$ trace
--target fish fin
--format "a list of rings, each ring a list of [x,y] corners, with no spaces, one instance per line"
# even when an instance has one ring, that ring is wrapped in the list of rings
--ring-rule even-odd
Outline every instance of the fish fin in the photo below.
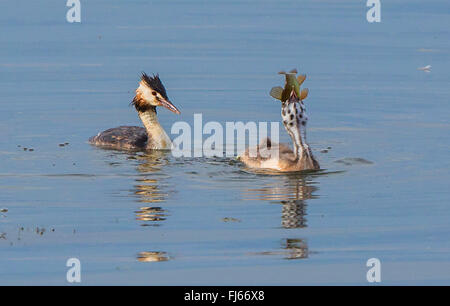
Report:
[[[289,72],[292,73],[297,74],[298,72],[296,68],[293,69]]]
[[[300,96],[300,100],[302,100],[306,99],[306,96],[307,98],[309,92],[308,88],[304,88],[306,89],[301,90]]]
[[[299,75],[297,78],[297,80],[300,86],[305,80],[306,78],[306,75],[302,74],[303,75]]]
[[[270,92],[270,95],[274,98],[279,100],[283,100],[282,99],[283,88],[278,86],[279,87],[273,87]]]

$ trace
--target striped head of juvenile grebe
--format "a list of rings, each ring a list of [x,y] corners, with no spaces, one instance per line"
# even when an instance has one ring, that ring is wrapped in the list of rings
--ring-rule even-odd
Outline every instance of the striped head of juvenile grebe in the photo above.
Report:
[[[282,115],[283,124],[288,133],[293,141],[294,147],[294,153],[299,157],[303,150],[308,148],[306,141],[306,127],[308,119],[305,106],[303,102],[297,95],[295,90],[292,90],[288,99],[282,103],[281,115]]]

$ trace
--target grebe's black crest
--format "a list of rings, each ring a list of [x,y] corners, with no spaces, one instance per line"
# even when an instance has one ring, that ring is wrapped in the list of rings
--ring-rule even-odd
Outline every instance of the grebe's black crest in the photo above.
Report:
[[[168,99],[166,91],[164,86],[161,81],[159,77],[159,74],[153,74],[153,77],[149,77],[145,72],[142,72],[141,79],[141,80],[145,82],[147,86],[148,86],[153,90],[157,91],[160,95],[166,99]]]

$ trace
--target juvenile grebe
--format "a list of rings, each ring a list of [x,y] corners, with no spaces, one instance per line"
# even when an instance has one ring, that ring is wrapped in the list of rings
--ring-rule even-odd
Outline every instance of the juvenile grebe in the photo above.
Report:
[[[117,149],[122,149],[171,150],[171,140],[157,120],[156,106],[162,106],[179,115],[180,111],[170,102],[165,89],[158,75],[154,75],[150,78],[147,74],[143,73],[134,98],[131,103],[135,108],[145,128],[134,126],[122,126],[106,130],[89,139],[89,142],[94,145],[107,147]]]
[[[291,171],[314,170],[320,169],[319,164],[314,157],[310,148],[306,142],[306,126],[307,122],[306,109],[302,100],[307,96],[308,90],[299,91],[295,87],[286,76],[286,84],[284,89],[280,87],[272,88],[271,95],[281,100],[287,96],[287,100],[282,100],[282,109],[281,113],[284,127],[292,139],[294,150],[291,150],[287,144],[272,144],[269,138],[264,139],[256,148],[247,148],[240,160],[249,167],[254,168],[271,169],[286,172]],[[298,80],[300,86],[306,76],[299,76]],[[296,73],[295,69],[288,74],[283,72],[282,74],[290,75]],[[301,99],[296,93],[300,92]],[[269,152],[276,152],[279,154],[274,154]],[[251,153],[256,153],[254,157]]]

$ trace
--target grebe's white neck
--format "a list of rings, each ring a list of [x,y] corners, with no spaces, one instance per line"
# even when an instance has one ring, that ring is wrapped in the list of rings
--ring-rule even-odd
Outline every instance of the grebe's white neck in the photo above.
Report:
[[[138,111],[138,114],[147,132],[148,136],[147,149],[170,150],[172,145],[171,141],[163,128],[160,124],[157,118],[156,109],[155,107],[150,107],[144,111]]]

